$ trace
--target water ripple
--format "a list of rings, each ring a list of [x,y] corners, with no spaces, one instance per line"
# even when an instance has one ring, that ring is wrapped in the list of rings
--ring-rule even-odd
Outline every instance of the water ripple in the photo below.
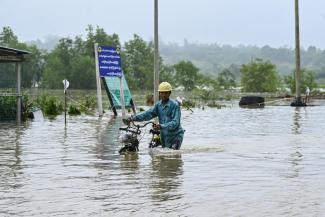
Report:
[[[295,109],[288,106],[266,107],[262,109],[242,109],[236,106],[223,109],[194,109],[194,113],[187,111],[183,112],[183,125],[186,131],[181,151],[173,151],[162,149],[148,150],[149,133],[141,139],[139,154],[119,155],[118,129],[122,122],[118,117],[110,122],[108,118],[100,118],[87,116],[69,117],[65,128],[62,115],[53,120],[29,122],[18,128],[14,123],[0,123],[0,216],[187,216],[321,216],[325,211],[325,171],[325,151],[323,147],[325,139],[323,132],[325,125],[325,110],[320,106]]]

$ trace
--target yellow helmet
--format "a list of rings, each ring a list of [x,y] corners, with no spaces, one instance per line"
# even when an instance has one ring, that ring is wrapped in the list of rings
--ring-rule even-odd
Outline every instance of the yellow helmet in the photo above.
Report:
[[[158,91],[161,92],[167,92],[172,90],[172,85],[171,87],[170,83],[166,82],[162,82],[159,86],[159,87]]]

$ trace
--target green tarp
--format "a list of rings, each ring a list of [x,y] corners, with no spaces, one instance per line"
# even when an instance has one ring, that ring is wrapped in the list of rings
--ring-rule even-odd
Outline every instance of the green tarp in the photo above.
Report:
[[[112,107],[117,108],[121,108],[121,104],[120,87],[120,78],[118,77],[103,77],[102,81],[103,80],[105,88],[109,98],[111,97],[112,101],[111,103],[113,103]],[[124,95],[124,99],[125,107],[128,108],[133,108],[134,106],[131,93],[128,87],[128,85],[124,76],[122,77],[123,83]]]

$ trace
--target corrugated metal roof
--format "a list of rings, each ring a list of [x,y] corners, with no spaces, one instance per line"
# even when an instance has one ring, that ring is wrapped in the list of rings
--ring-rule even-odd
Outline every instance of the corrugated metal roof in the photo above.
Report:
[[[25,54],[29,54],[30,52],[22,50],[15,49],[6,47],[0,46],[0,62],[20,62],[25,60]]]

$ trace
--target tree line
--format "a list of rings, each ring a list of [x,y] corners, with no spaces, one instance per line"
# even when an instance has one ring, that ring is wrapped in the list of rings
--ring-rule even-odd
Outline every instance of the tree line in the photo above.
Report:
[[[122,44],[117,34],[108,35],[103,28],[88,25],[85,38],[81,36],[61,38],[52,50],[42,50],[36,46],[20,42],[11,27],[2,27],[2,45],[13,48],[30,51],[28,58],[22,68],[22,86],[28,88],[36,84],[43,88],[57,89],[62,88],[62,80],[66,78],[70,81],[70,88],[77,89],[96,89],[94,51],[94,43],[121,47],[122,66],[124,74],[131,90],[153,90],[154,46],[153,41],[147,42],[135,33],[132,39]],[[162,44],[161,52],[164,57],[160,57],[160,81],[169,81],[174,87],[181,87],[186,91],[191,91],[195,89],[204,89],[215,90],[230,89],[240,85],[243,91],[252,92],[274,92],[284,87],[294,88],[294,80],[293,73],[282,75],[278,70],[276,65],[262,55],[257,55],[254,51],[249,59],[240,65],[236,57],[242,53],[236,53],[232,60],[232,64],[227,65],[225,61],[214,64],[222,55],[214,51],[216,49],[235,50],[231,47],[206,47],[206,54],[200,45],[185,44],[182,51],[179,46],[175,45],[173,50],[169,48]],[[16,77],[13,64],[0,64],[0,88],[13,87]],[[314,70],[309,69],[303,71],[303,89],[307,86],[312,89],[316,86],[316,74]],[[216,68],[211,72],[199,66],[207,61]],[[271,48],[264,48],[265,52],[273,52]],[[319,49],[307,51],[310,52],[319,53]],[[196,58],[190,58],[195,54]],[[313,61],[318,60],[314,56]],[[289,58],[284,55],[284,59]]]
[[[295,49],[287,47],[273,48],[267,45],[262,47],[241,45],[237,46],[213,44],[204,44],[190,43],[185,40],[183,45],[168,43],[168,44],[161,42],[160,45],[160,52],[167,63],[173,64],[183,59],[189,59],[203,71],[208,74],[217,74],[227,67],[238,68],[236,76],[238,78],[240,77],[240,73],[239,69],[242,64],[245,64],[256,58],[268,60],[275,64],[280,75],[287,75],[291,74],[295,68]],[[314,46],[309,46],[307,49],[301,48],[301,64],[303,68],[308,68],[314,71],[317,79],[325,79],[325,51]]]

